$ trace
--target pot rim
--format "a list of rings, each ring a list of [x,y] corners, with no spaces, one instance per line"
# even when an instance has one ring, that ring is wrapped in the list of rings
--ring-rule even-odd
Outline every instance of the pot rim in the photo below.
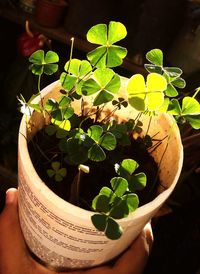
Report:
[[[73,215],[77,215],[81,219],[85,220],[91,217],[95,212],[84,209],[80,207],[76,206],[65,200],[60,197],[47,187],[45,183],[41,179],[35,169],[31,160],[28,150],[27,140],[26,121],[25,116],[23,116],[20,125],[19,132],[18,147],[19,153],[19,158],[26,163],[26,172],[30,175],[31,179],[40,192],[44,194],[50,203],[54,204],[60,209],[64,212],[73,212]],[[183,163],[183,147],[181,141],[180,133],[177,124],[176,127],[175,133],[177,140],[177,144],[179,152],[178,167],[176,174],[173,179],[172,183],[169,188],[165,190],[161,193],[154,199],[150,202],[137,208],[133,213],[129,214],[129,216],[125,218],[117,220],[122,224],[128,222],[133,219],[141,218],[142,216],[147,214],[147,208],[152,208],[153,210],[155,206],[155,202],[163,204],[163,200],[165,201],[169,196],[173,190],[177,182],[180,175]],[[42,92],[43,96],[48,95],[49,91],[58,86],[60,80],[58,80],[44,88]],[[164,114],[165,118],[172,123],[174,122],[174,118],[168,114]],[[33,99],[37,101],[37,98]]]

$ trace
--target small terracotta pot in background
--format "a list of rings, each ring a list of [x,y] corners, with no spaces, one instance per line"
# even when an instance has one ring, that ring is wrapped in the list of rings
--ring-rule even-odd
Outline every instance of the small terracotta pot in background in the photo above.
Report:
[[[42,26],[47,27],[57,27],[60,23],[68,5],[68,3],[64,0],[37,0],[36,5],[35,18],[36,22]]]

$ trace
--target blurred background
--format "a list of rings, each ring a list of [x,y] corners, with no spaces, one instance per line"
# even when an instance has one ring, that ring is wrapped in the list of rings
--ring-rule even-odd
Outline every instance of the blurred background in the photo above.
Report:
[[[185,79],[187,83],[184,93],[192,95],[196,88],[200,86],[200,1],[178,0],[126,0],[120,1],[110,0],[0,0],[0,52],[1,56],[0,85],[0,205],[3,209],[6,188],[17,187],[17,137],[21,115],[17,109],[17,97],[21,92],[27,100],[37,89],[37,81],[28,69],[28,57],[34,51],[40,48],[56,50],[61,57],[60,63],[61,67],[69,57],[71,38],[75,36],[74,54],[77,58],[84,59],[86,53],[92,49],[92,45],[88,44],[85,38],[87,30],[96,23],[107,23],[112,20],[123,22],[128,29],[128,36],[120,43],[128,49],[128,54],[123,64],[117,71],[122,75],[128,77],[135,73],[145,74],[143,67],[146,52],[154,48],[160,48],[164,53],[166,66],[178,66],[183,70]],[[145,270],[145,274],[195,274],[200,273],[200,140],[200,131],[194,131],[187,125],[186,127],[180,128],[185,155],[182,173],[177,186],[173,194],[166,203],[159,215],[152,222],[155,238],[154,246],[148,263]],[[49,79],[43,78],[43,86],[49,83]]]

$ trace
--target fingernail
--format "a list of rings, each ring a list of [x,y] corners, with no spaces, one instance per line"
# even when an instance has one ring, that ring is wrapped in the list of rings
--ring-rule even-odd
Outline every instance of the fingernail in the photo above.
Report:
[[[14,202],[16,198],[16,195],[17,189],[13,188],[11,188],[7,190],[6,193],[6,204],[9,204]]]
[[[152,248],[153,240],[153,234],[152,229],[150,223],[147,223],[145,226],[145,230],[144,228],[145,233],[145,237],[148,245],[149,245],[150,249]]]

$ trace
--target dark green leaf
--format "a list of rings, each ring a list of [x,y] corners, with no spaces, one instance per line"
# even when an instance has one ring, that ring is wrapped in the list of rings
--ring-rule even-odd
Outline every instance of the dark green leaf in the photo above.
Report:
[[[42,75],[42,74],[44,70],[44,66],[36,64],[32,64],[32,66],[31,64],[29,68],[31,69],[31,70],[33,74],[38,75]]]
[[[119,219],[127,217],[129,213],[129,208],[125,200],[121,200],[114,208],[113,206],[110,212],[110,216],[116,219]]]
[[[104,195],[110,198],[113,196],[113,192],[110,188],[106,187],[102,187],[99,193],[100,194]]]
[[[86,148],[81,144],[80,144],[78,139],[70,138],[67,141],[67,148],[69,156],[71,160],[71,161],[77,164],[81,164],[87,161],[88,159],[88,152],[87,148]]]
[[[122,176],[127,174],[132,175],[132,174],[139,166],[137,162],[135,160],[131,159],[124,159],[120,165],[119,171],[118,171],[119,173],[117,174],[121,175],[122,175]]]
[[[56,64],[46,64],[44,67],[44,73],[47,75],[51,75],[55,73],[58,69],[58,65]]]
[[[174,97],[178,95],[178,93],[176,89],[172,84],[168,84],[167,87],[166,91],[165,89],[165,94],[170,97]]]
[[[56,136],[58,139],[62,139],[66,137],[67,135],[68,137],[68,131],[65,130],[61,128],[58,128],[56,134]]]
[[[192,127],[193,128],[197,130],[200,129],[200,115],[195,115],[191,116],[185,116],[186,119]]]
[[[110,208],[110,204],[109,206],[110,201],[110,197],[109,197],[105,195],[99,194],[101,195],[97,195],[93,200],[92,204],[92,208],[97,211],[100,212],[106,213],[109,212]]]
[[[100,91],[101,88],[97,82],[93,79],[89,79],[85,81],[84,81],[81,88],[81,93],[86,96],[91,95],[99,91]]]
[[[38,50],[34,52],[29,58],[29,62],[36,64],[37,64],[41,65],[44,61],[44,51],[42,50]]]
[[[116,240],[120,238],[122,234],[123,231],[121,226],[114,220],[112,218],[108,218],[107,220],[107,224],[105,232],[105,234],[108,238],[112,240]]]
[[[93,139],[95,142],[98,142],[103,132],[103,128],[101,126],[97,125],[92,125],[94,126],[90,126],[90,127],[87,132],[88,132],[89,137]]]
[[[56,133],[57,129],[58,128],[54,125],[49,125],[45,127],[45,132],[50,136],[54,135]]]
[[[56,161],[55,161],[51,163],[51,165],[53,169],[53,170],[58,171],[59,170],[61,165],[60,162]]]
[[[93,225],[95,226],[97,230],[101,231],[105,231],[107,225],[107,221],[108,217],[106,215],[100,214],[94,214],[91,218]]]
[[[55,174],[56,173],[55,170],[49,169],[47,169],[47,173],[50,178],[52,178]]]
[[[132,175],[130,180],[129,183],[129,190],[133,192],[135,192],[137,190],[142,190],[146,185],[146,183],[147,179],[145,174],[143,173],[137,173],[139,174]]]
[[[59,142],[58,146],[60,150],[61,151],[65,153],[67,153],[68,150],[67,145],[67,140],[62,138]]]
[[[115,195],[119,197],[120,197],[126,192],[128,188],[128,184],[127,180],[121,177],[116,177],[112,178],[110,182],[113,189]]]
[[[174,67],[166,67],[164,68],[166,72],[166,74],[167,72],[169,76],[172,77],[178,77],[182,74],[182,70],[180,68]]]
[[[106,91],[104,90],[102,90],[97,96],[94,101],[93,105],[96,106],[98,106],[104,103],[110,102],[113,98],[114,96]]]
[[[186,84],[185,80],[179,77],[180,78],[178,78],[171,82],[175,87],[181,88],[185,88]]]
[[[102,148],[98,145],[97,144],[93,144],[91,148],[89,149],[88,154],[88,158],[93,161],[99,162],[100,161],[104,161],[106,159],[106,155]]]
[[[63,181],[63,177],[59,174],[55,174],[55,180],[56,182],[60,182]]]
[[[162,74],[162,68],[159,66],[158,66],[151,64],[145,64],[144,66],[149,73],[155,73]]]
[[[59,110],[55,110],[51,112],[51,115],[54,120],[55,120],[54,123],[58,125],[59,124],[61,123],[63,119],[61,111],[58,109]]]
[[[63,168],[59,169],[57,173],[63,178],[66,177],[67,173],[67,169],[66,168]]]
[[[118,143],[123,146],[130,146],[131,145],[131,141],[129,136],[125,134],[124,133],[120,139],[119,139]]]
[[[128,207],[129,211],[129,213],[133,212],[138,208],[139,202],[138,196],[135,194],[131,194],[133,193],[125,195],[124,195],[122,199],[125,201]]]
[[[115,137],[112,133],[108,132],[106,133],[100,138],[99,143],[102,147],[109,151],[114,150],[116,148],[117,142]]]

